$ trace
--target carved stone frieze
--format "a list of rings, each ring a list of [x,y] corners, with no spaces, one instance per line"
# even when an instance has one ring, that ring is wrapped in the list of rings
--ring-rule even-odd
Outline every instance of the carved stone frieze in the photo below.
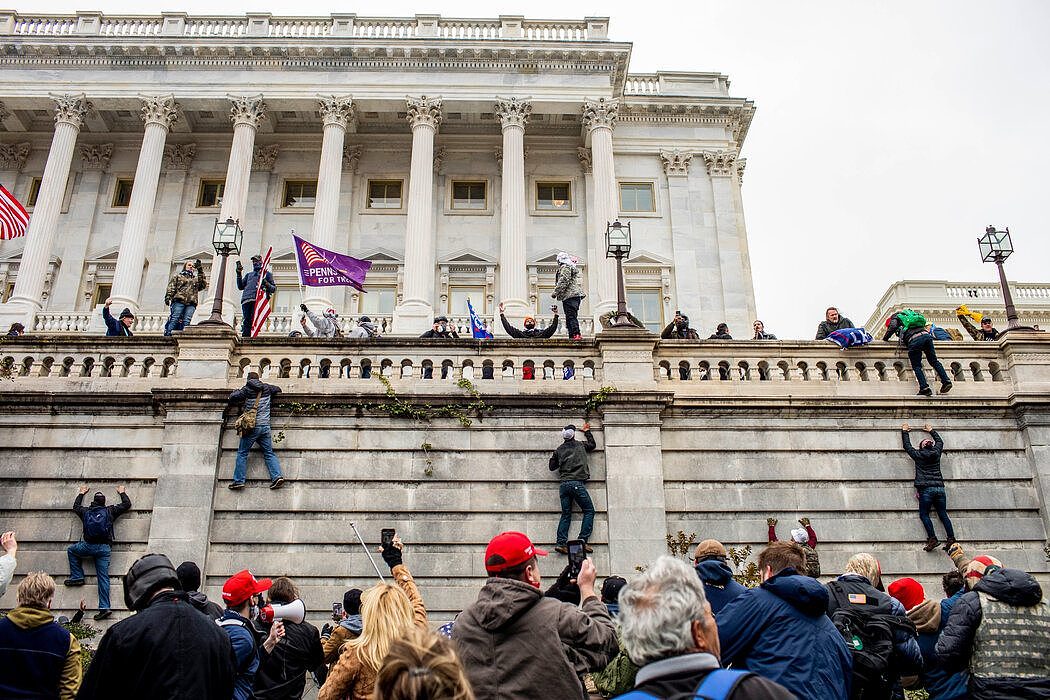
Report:
[[[494,112],[499,119],[503,128],[514,126],[524,129],[529,119],[532,109],[532,102],[515,98],[508,98],[506,99],[498,99],[495,104]]]
[[[84,170],[97,170],[104,171],[108,170],[113,151],[113,144],[109,143],[105,144],[85,144],[80,146],[80,148]]]
[[[661,150],[660,155],[666,176],[688,176],[688,168],[693,155],[692,153],[675,149],[669,150]]]
[[[576,154],[584,173],[591,173],[593,165],[592,162],[592,153],[590,148],[580,146],[576,150]]]
[[[588,130],[599,128],[612,128],[618,116],[619,104],[618,100],[603,98],[596,100],[586,99],[582,111],[583,123]]]
[[[358,145],[344,145],[342,161],[344,170],[352,173],[356,172],[362,153],[362,146]]]
[[[261,95],[256,96],[230,96],[231,105],[230,116],[233,125],[245,124],[258,128],[267,117],[266,113],[267,107]]]
[[[430,98],[425,95],[418,98],[406,97],[407,119],[413,129],[419,126],[429,126],[436,129],[442,120],[442,100],[438,98]]]
[[[27,142],[16,144],[0,144],[0,171],[13,171],[20,172],[24,167],[31,149],[31,144]]]
[[[747,160],[746,158],[738,158],[735,167],[738,184],[742,184],[743,177],[746,166]]]
[[[13,115],[11,111],[7,109],[6,105],[2,102],[0,102],[0,122],[4,121]]]
[[[143,105],[141,109],[141,116],[145,124],[156,123],[168,130],[179,119],[180,106],[175,100],[173,94],[168,96],[142,97]]]
[[[705,151],[701,152],[709,173],[712,176],[730,176],[736,174],[736,164],[739,153],[735,150],[722,150],[718,151]]]
[[[195,143],[188,143],[186,144],[167,144],[164,148],[164,161],[165,169],[170,170],[188,170],[191,166],[196,153],[197,147]]]
[[[320,114],[324,125],[338,125],[345,129],[349,127],[357,118],[351,96],[341,97],[332,94],[331,96],[319,96],[318,101]]]
[[[273,145],[255,146],[253,152],[252,171],[265,171],[272,170],[279,153],[279,144],[271,144]]]

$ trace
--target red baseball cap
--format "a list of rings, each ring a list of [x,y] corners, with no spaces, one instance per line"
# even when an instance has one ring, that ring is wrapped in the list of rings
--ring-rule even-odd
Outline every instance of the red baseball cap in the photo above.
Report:
[[[245,569],[235,574],[225,582],[222,591],[222,598],[229,605],[239,605],[253,595],[268,590],[272,584],[272,580],[268,578],[257,580],[249,570]]]
[[[488,545],[485,554],[485,563],[487,572],[493,574],[518,565],[528,561],[535,556],[547,556],[547,552],[536,547],[524,533],[510,531],[502,533],[493,538]]]

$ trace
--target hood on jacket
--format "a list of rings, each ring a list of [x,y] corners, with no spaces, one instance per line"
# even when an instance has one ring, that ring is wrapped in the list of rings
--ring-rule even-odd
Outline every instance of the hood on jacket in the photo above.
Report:
[[[999,569],[984,576],[974,585],[973,590],[982,592],[1000,601],[1011,605],[1027,607],[1037,604],[1042,600],[1042,589],[1034,577],[1024,571],[1013,569]]]
[[[360,635],[363,628],[362,616],[359,614],[347,615],[349,616],[340,621],[339,625],[355,635]]]
[[[490,578],[480,591],[475,605],[475,609],[479,625],[489,632],[497,631],[519,617],[524,612],[542,600],[544,593],[526,582],[510,579]]]
[[[247,387],[256,392],[260,391],[264,387],[264,383],[259,379],[253,378],[249,378],[246,383]]]
[[[732,578],[733,574],[727,563],[716,559],[710,559],[698,563],[695,568],[701,580],[705,583],[709,583],[716,586],[725,586]]]
[[[917,632],[921,634],[926,633],[937,633],[939,629],[941,621],[941,603],[926,599],[906,612],[907,616],[915,625]]]
[[[7,618],[18,627],[22,629],[33,629],[48,624],[54,620],[54,616],[51,611],[38,608],[28,607],[16,607],[7,614]]]
[[[826,588],[818,580],[799,574],[793,567],[788,567],[767,580],[761,587],[785,601],[804,614],[813,617],[818,617],[827,613],[829,594]]]

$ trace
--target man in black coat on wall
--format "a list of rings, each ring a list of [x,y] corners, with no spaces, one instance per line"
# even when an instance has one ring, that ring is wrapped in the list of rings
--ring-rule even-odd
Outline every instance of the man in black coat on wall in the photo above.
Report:
[[[586,488],[586,483],[590,476],[586,454],[596,449],[596,443],[591,433],[589,424],[585,423],[582,428],[585,442],[575,440],[576,429],[575,425],[567,425],[562,430],[563,441],[554,452],[549,461],[549,470],[558,472],[560,483],[559,493],[560,497],[561,515],[557,531],[555,549],[560,553],[567,554],[568,533],[571,522],[571,511],[573,502],[578,504],[583,514],[579,538],[586,543],[591,536],[595,511],[590,495]],[[585,545],[586,552],[593,551],[589,545]]]
[[[946,510],[946,495],[943,478],[940,467],[940,461],[943,449],[943,440],[930,424],[924,425],[924,430],[930,434],[930,438],[922,439],[917,450],[912,446],[909,434],[911,428],[906,422],[902,427],[902,438],[903,448],[915,463],[915,473],[914,484],[919,498],[919,516],[927,534],[927,542],[923,549],[929,553],[939,545],[929,513],[932,508],[936,509],[939,518],[946,531],[947,542],[945,546],[945,551],[956,541],[953,526]]]

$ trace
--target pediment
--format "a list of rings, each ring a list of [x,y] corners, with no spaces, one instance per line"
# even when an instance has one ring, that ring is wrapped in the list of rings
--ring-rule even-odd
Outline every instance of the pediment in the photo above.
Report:
[[[557,257],[558,253],[563,252],[559,249],[551,249],[539,254],[530,261],[529,265],[538,265],[542,266],[551,265],[557,265]],[[581,255],[580,259],[577,263],[577,267],[585,267],[586,263],[584,259],[585,256]]]
[[[438,261],[439,265],[496,265],[498,261],[492,256],[480,252],[476,250],[467,248],[452,253]]]
[[[672,261],[657,254],[642,250],[637,252],[626,260],[624,264],[656,265],[661,266],[672,266]]]
[[[200,260],[203,262],[207,262],[212,258],[216,257],[214,249],[209,247],[203,247],[198,249],[183,252],[173,257],[173,263],[179,263],[189,261]]]
[[[119,247],[112,247],[106,249],[86,260],[85,263],[114,263],[117,259],[119,251]]]
[[[403,256],[391,250],[379,247],[381,248],[373,248],[365,251],[361,254],[352,256],[359,259],[368,260],[374,263],[383,264],[399,263],[403,262]]]

